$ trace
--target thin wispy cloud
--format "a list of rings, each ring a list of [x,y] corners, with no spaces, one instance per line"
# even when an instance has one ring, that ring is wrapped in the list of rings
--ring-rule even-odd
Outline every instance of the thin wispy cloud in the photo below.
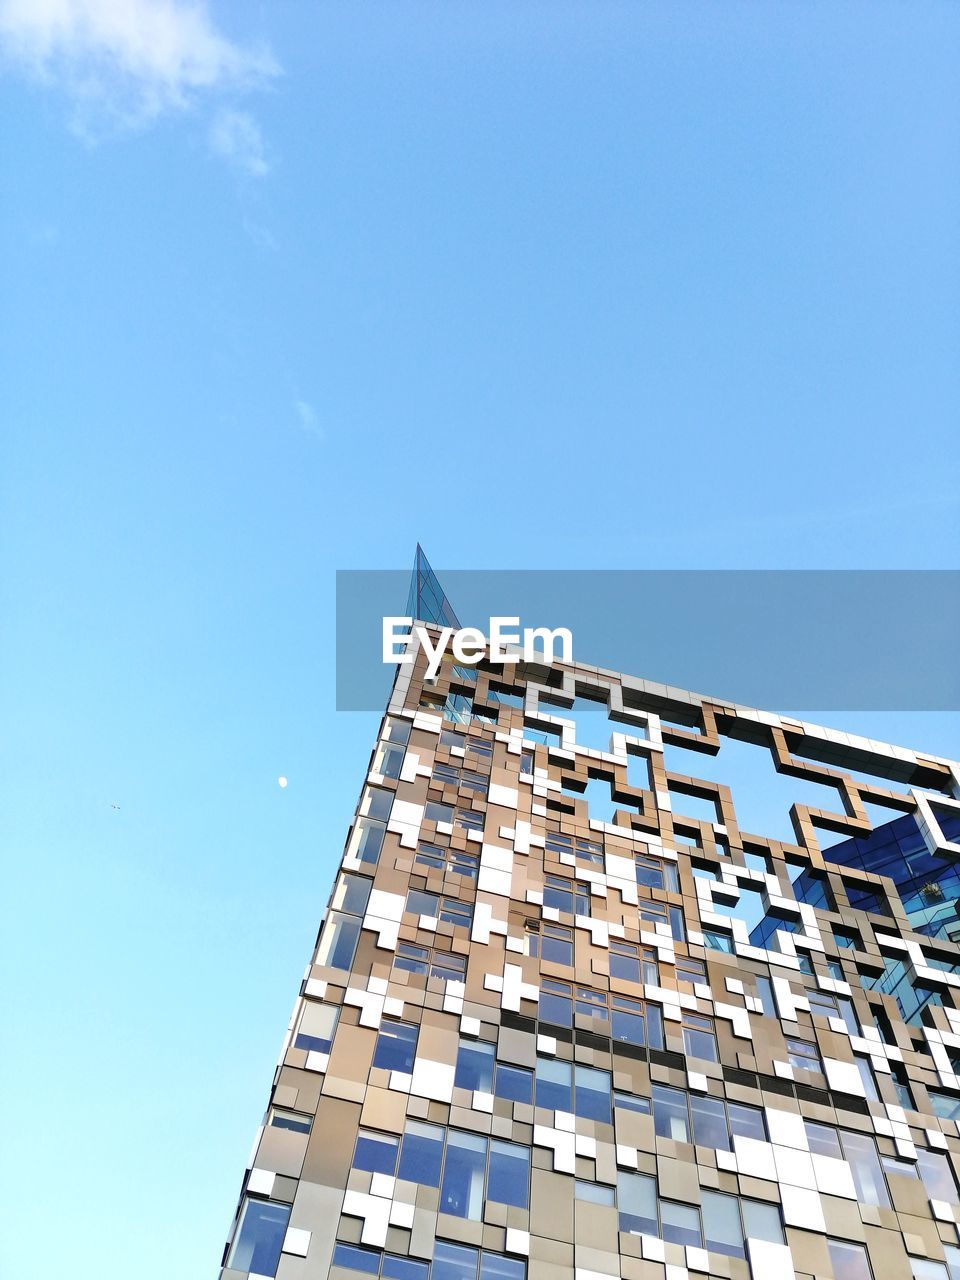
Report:
[[[242,47],[219,30],[202,0],[0,0],[0,65],[65,94],[70,104],[70,126],[87,141],[98,141],[116,129],[145,126],[166,113],[191,111],[211,104],[222,113],[224,96],[233,98],[276,77],[280,68],[267,48]],[[224,126],[211,139],[213,147],[253,176],[267,172],[260,130],[248,113],[226,111],[240,119]]]
[[[276,253],[279,249],[279,242],[275,236],[269,228],[257,222],[248,216],[244,216],[242,223],[243,230],[252,242],[260,249]]]
[[[215,116],[211,126],[209,137],[212,150],[242,172],[252,177],[264,177],[269,171],[262,135],[258,124],[248,112],[222,108]]]
[[[316,412],[312,405],[301,399],[295,399],[294,407],[301,429],[308,434],[312,435],[319,439],[323,439],[324,433]]]

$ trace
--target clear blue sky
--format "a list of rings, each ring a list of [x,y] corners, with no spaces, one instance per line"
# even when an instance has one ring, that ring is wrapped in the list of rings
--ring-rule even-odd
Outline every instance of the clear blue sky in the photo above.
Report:
[[[1,1274],[21,1280],[164,1280],[212,1275],[374,731],[374,717],[333,713],[332,601],[336,568],[405,567],[419,538],[437,567],[956,567],[960,525],[958,459],[960,10],[953,4],[723,3],[217,3],[200,12],[170,0],[161,43],[154,0],[66,0],[58,26],[52,0],[0,1],[2,511],[4,967]],[[851,726],[945,754],[960,754],[955,719],[872,715]]]

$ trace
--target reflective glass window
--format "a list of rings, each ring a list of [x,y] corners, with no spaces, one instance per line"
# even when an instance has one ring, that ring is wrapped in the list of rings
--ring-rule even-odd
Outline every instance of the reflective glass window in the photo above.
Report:
[[[252,1272],[266,1276],[275,1276],[291,1211],[290,1205],[255,1199],[247,1198],[244,1203],[239,1224],[230,1255],[229,1266],[238,1271]]]

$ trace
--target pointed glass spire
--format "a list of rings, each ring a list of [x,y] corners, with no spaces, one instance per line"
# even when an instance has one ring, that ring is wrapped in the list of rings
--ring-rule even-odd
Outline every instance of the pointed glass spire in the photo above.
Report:
[[[461,624],[444,592],[419,543],[416,548],[415,562],[412,574],[406,609],[406,615],[420,621],[459,629]]]

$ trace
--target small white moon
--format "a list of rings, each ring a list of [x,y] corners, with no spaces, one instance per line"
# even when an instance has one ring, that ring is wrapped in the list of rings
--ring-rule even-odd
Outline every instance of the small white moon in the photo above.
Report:
[[[286,788],[288,784],[288,780],[286,776],[281,775],[278,779],[278,784],[281,789]]]

